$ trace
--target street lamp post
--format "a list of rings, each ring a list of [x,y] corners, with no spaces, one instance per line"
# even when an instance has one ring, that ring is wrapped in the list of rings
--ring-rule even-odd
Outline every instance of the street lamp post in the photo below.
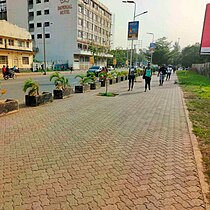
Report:
[[[46,75],[46,49],[45,36],[45,21],[43,24],[43,51],[44,57],[43,55],[44,61],[44,71],[43,75]]]
[[[152,36],[152,43],[154,43],[154,33],[148,32],[147,34],[153,35]],[[151,66],[152,64],[153,56],[153,52],[151,50]]]
[[[134,4],[134,10],[133,21],[135,21],[135,18],[139,16],[147,13],[149,11],[146,11],[136,15],[136,2],[132,0],[129,0],[125,1],[121,1],[124,3],[130,3]],[[131,41],[131,47],[130,62],[130,67],[132,67],[133,53],[133,38]]]

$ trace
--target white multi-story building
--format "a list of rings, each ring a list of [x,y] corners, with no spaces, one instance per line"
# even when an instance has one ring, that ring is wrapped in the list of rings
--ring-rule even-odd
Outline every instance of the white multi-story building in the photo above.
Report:
[[[112,15],[107,7],[97,0],[14,0],[4,0],[0,0],[0,8],[5,7],[4,13],[0,13],[0,18],[6,15],[7,20],[12,23],[17,24],[18,26],[27,28],[31,34],[34,41],[34,49],[37,51],[35,59],[42,62],[46,61],[49,68],[52,64],[56,68],[56,65],[73,67],[75,69],[86,69],[91,66],[90,61],[94,52],[95,57],[95,64],[102,65],[106,65],[107,58],[109,56],[111,29]]]

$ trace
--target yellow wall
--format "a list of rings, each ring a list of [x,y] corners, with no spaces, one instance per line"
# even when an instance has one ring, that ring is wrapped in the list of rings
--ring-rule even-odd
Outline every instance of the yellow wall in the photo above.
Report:
[[[6,52],[0,49],[0,56],[7,56],[8,58],[8,62],[9,68],[11,68],[15,66],[18,68],[23,69],[28,69],[32,68],[33,62],[33,55],[32,53],[20,52],[14,51]],[[23,64],[22,57],[29,57],[29,64]],[[1,69],[3,65],[6,65],[6,63],[4,64],[0,64]]]

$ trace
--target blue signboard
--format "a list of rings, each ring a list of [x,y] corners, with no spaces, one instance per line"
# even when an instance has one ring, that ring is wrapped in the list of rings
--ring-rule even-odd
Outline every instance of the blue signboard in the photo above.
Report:
[[[139,21],[132,21],[134,22],[129,22],[128,25],[128,40],[138,40],[139,23]]]
[[[150,43],[150,49],[155,49],[156,45],[155,47],[155,43]]]

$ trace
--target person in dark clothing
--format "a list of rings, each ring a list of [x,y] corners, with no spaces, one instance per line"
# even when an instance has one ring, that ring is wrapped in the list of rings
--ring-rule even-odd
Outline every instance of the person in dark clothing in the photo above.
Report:
[[[160,77],[159,82],[159,86],[162,86],[163,84],[166,73],[166,69],[165,65],[162,65],[158,72],[158,76]]]
[[[7,64],[6,69],[6,75],[9,75],[9,66]]]
[[[133,67],[129,68],[129,73],[128,77],[129,83],[129,87],[128,91],[132,90],[130,91],[132,91],[134,85],[135,73],[135,68],[132,66]]]
[[[145,93],[147,89],[147,85],[149,90],[151,89],[150,86],[152,74],[152,70],[149,62],[147,66],[145,69],[143,75],[144,80],[145,78]]]

